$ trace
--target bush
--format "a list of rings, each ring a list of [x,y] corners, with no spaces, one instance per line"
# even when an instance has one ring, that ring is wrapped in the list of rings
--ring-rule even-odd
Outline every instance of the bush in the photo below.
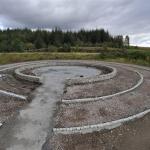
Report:
[[[127,55],[127,54],[126,50],[106,50],[108,51],[104,50],[102,51],[101,49],[99,57],[103,59],[108,58],[109,59],[122,58],[126,57]]]
[[[128,59],[131,60],[131,59],[138,60],[138,59],[145,60],[147,58],[146,53],[138,51],[132,51],[134,52],[129,52],[127,55]]]
[[[35,47],[33,43],[26,43],[25,46],[25,50],[31,50],[35,49]]]
[[[11,44],[11,49],[12,51],[23,52],[23,51],[25,47],[24,43],[20,40],[18,39],[14,39]]]
[[[62,46],[64,47],[59,48],[59,52],[71,52],[71,45],[70,44],[66,44],[66,43]]]
[[[47,51],[52,52],[58,52],[58,47],[51,45],[50,46],[49,44],[48,49]]]

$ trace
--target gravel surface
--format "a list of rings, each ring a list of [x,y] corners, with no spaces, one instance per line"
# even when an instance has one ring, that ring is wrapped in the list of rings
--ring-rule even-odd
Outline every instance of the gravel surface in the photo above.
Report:
[[[56,127],[73,127],[77,126],[90,125],[108,122],[108,121],[112,121],[130,116],[141,112],[149,108],[150,108],[150,91],[149,93],[150,85],[150,72],[146,71],[144,71],[138,70],[143,74],[144,78],[144,83],[139,87],[133,91],[122,95],[113,97],[108,99],[90,103],[77,104],[73,105],[68,105],[62,104],[60,107],[60,111],[59,111],[55,121],[56,123]]]
[[[132,71],[128,71],[126,69],[131,69],[139,71],[144,77],[144,82],[136,89],[131,92],[118,96],[113,97],[102,101],[92,102],[80,103],[73,105],[64,104],[58,103],[59,108],[54,117],[54,123],[55,127],[70,127],[88,125],[93,124],[97,124],[106,122],[127,117],[141,112],[150,108],[150,71],[146,71],[142,69],[137,69],[136,66],[130,67],[122,65],[116,65],[112,63],[110,66],[114,66],[118,69],[118,73],[116,77],[112,79],[107,81],[94,84],[90,84],[85,86],[76,86],[68,87],[66,95],[64,95],[64,98],[69,99],[101,96],[115,93],[120,91],[125,90],[133,86],[139,79],[138,75]],[[62,134],[51,135],[51,136],[47,138],[47,142],[43,147],[44,150],[112,150],[150,150],[150,143],[149,145],[150,138],[150,132],[148,132],[150,129],[150,115],[146,115],[144,118],[131,122],[125,124],[115,129],[108,131],[95,132],[86,134],[60,135]],[[11,73],[6,73],[4,76],[0,77],[0,90],[5,90],[16,93],[26,95],[30,95],[31,91],[37,86],[22,81],[18,81]],[[0,121],[5,122],[14,116],[18,116],[19,121],[19,116],[14,114],[18,113],[21,108],[24,108],[26,102],[20,101],[16,99],[7,97],[0,95]],[[18,145],[20,145],[21,140],[26,145],[27,140],[17,139],[15,138],[20,136],[20,134],[14,134],[14,129],[11,133],[13,126],[16,131],[16,133],[20,132],[24,133],[26,128],[26,126],[23,121],[22,124],[17,124],[17,121],[15,127],[14,124],[9,123],[1,127],[0,142],[0,149],[5,150],[5,145],[6,147],[9,140],[11,139],[10,143],[13,144],[13,140],[19,140]],[[43,116],[38,118],[38,113],[46,112],[45,110],[40,102],[39,108],[43,109],[42,111],[35,113],[36,119],[40,119],[42,118],[46,120],[46,124],[50,121],[47,119]],[[33,107],[29,107],[29,108],[22,111],[23,112],[28,111],[28,116],[34,119],[34,115],[29,115]],[[32,136],[28,136],[34,140],[33,136],[40,137],[37,133]],[[32,124],[39,124],[40,128],[42,123],[38,123],[33,121]],[[19,125],[24,125],[23,128],[18,129]],[[32,132],[26,132],[28,134],[22,134],[22,136],[28,135]],[[7,125],[10,125],[9,132],[7,129]],[[14,65],[5,65],[8,67],[12,67]],[[30,74],[30,70],[24,73]],[[54,91],[56,95],[57,95],[57,91]],[[26,114],[22,116],[26,118]],[[0,67],[0,68],[4,68],[5,66]],[[10,138],[14,135],[14,138]],[[5,137],[5,143],[3,137]],[[47,117],[48,113],[45,114]],[[34,145],[32,142],[30,144]],[[37,104],[37,101],[34,102]],[[31,106],[33,105],[31,102]],[[34,131],[36,131],[36,127]]]
[[[15,150],[40,150],[43,144],[44,143],[48,133],[52,130],[53,126],[52,117],[55,110],[56,104],[56,102],[60,100],[63,93],[64,83],[65,81],[68,77],[73,78],[82,75],[86,77],[91,76],[97,74],[97,69],[90,68],[84,67],[78,67],[61,66],[57,67],[53,67],[41,68],[36,69],[42,75],[43,79],[43,85],[42,85],[34,92],[35,96],[30,104],[26,106],[23,110],[21,110],[17,116],[15,121],[12,121],[12,125],[7,131],[5,128],[5,124],[3,130],[0,130],[0,149]]]
[[[148,115],[143,118],[127,124],[121,126],[115,129],[108,131],[104,131],[85,134],[61,135],[59,133],[58,135],[54,135],[51,139],[47,141],[43,150],[149,150],[150,148],[150,121],[150,115]]]
[[[23,81],[21,81],[15,78],[13,73],[11,70],[9,73],[9,71],[6,73],[1,73],[0,76],[0,90],[5,90],[3,91],[11,92],[16,94],[23,95],[28,97],[27,100],[30,101],[32,98],[32,93],[36,87],[40,86],[39,85]],[[25,101],[15,98],[8,96],[0,95],[0,122],[4,123],[17,113],[18,113],[21,108],[27,103],[29,103],[26,101]]]
[[[32,91],[37,87],[38,87],[38,85],[28,82],[18,80],[14,77],[12,73],[8,73],[10,74],[5,74],[5,77],[4,74],[0,80],[0,90],[4,90],[10,92],[11,92],[22,95],[28,96],[31,92]]]
[[[5,122],[11,117],[17,113],[23,106],[26,102],[21,100],[17,100],[16,98],[11,98],[6,96],[0,95],[0,122]]]
[[[137,83],[140,78],[138,74],[136,72],[130,71],[126,69],[122,69],[119,67],[117,67],[117,76],[112,79],[95,83],[91,84],[81,85],[68,86],[66,89],[66,93],[64,95],[63,99],[70,100],[84,98],[94,97],[98,97],[102,96],[109,95],[122,91],[126,90],[132,87]]]

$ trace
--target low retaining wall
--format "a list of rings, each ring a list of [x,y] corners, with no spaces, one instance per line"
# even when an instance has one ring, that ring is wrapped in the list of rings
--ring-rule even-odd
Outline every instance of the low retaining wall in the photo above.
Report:
[[[67,86],[75,85],[86,84],[98,82],[110,79],[116,76],[117,72],[116,68],[111,67],[107,66],[103,66],[99,65],[99,68],[96,64],[96,66],[93,65],[88,67],[94,67],[98,69],[105,69],[109,70],[109,72],[105,74],[100,75],[102,74],[100,74],[92,77],[85,78],[71,79],[66,82]]]
[[[150,112],[150,108],[149,110],[147,110],[143,112],[129,117],[114,121],[100,124],[93,125],[81,126],[77,127],[63,128],[54,128],[53,130],[55,134],[57,133],[66,134],[83,133],[88,133],[96,131],[100,131],[106,129],[110,130],[111,129],[115,128],[121,125],[126,122],[143,117],[145,115]],[[102,100],[115,96],[123,94],[131,91],[135,89],[143,83],[143,75],[136,71],[135,71],[138,75],[139,73],[140,78],[139,82],[133,87],[132,88],[115,94],[101,97],[99,98],[84,99],[72,100],[63,100],[64,103],[72,103],[74,104],[80,102],[90,101],[94,102],[92,101]]]
[[[86,102],[92,102],[101,100],[105,100],[105,99],[120,95],[130,92],[134,90],[138,87],[143,83],[144,79],[142,74],[134,70],[134,72],[136,72],[140,77],[140,79],[136,85],[131,88],[117,93],[109,95],[99,97],[93,98],[86,98],[80,99],[66,100],[62,100],[63,103],[72,104]]]
[[[9,97],[14,97],[14,98],[22,99],[22,100],[27,100],[27,97],[23,96],[23,95],[16,94],[12,92],[9,92],[5,90],[0,90],[0,95],[9,96]],[[18,67],[18,66],[8,67],[8,68],[4,68],[0,70],[0,72],[8,71],[8,70],[12,70],[14,68]],[[20,65],[19,65],[20,66]]]
[[[102,80],[111,78],[115,76],[117,72],[115,68],[107,67],[100,65],[96,63],[97,64],[92,64],[84,62],[78,62],[72,61],[74,62],[64,61],[39,61],[35,62],[30,62],[22,63],[14,65],[7,65],[0,70],[0,72],[4,72],[12,70],[16,68],[15,73],[16,77],[20,78],[20,79],[29,81],[31,82],[42,83],[42,78],[37,76],[33,76],[24,74],[21,72],[27,69],[31,69],[36,68],[48,66],[56,66],[60,65],[65,66],[74,66],[78,65],[81,66],[85,66],[94,67],[98,69],[102,68],[110,71],[110,74],[107,75],[109,76],[105,78],[106,75],[98,75],[98,78],[96,78],[97,81],[101,79],[99,77],[103,78],[104,79]],[[25,96],[21,95],[6,91],[2,90],[0,90],[0,94],[12,97],[14,97],[24,100],[28,99]],[[87,83],[89,79],[89,82],[94,82],[91,80],[95,80],[95,77],[93,77],[93,79],[86,78],[82,78],[83,82],[86,83]],[[78,79],[76,82],[78,83],[82,80]],[[71,81],[71,82],[75,84],[75,82],[75,80]],[[24,65],[23,66],[23,67],[20,66]]]
[[[118,127],[125,123],[136,120],[137,119],[141,118],[150,113],[150,109],[146,110],[142,112],[131,116],[126,118],[124,118],[117,120],[109,122],[99,124],[83,126],[76,127],[64,128],[53,128],[54,135],[55,134],[68,134],[81,133],[85,134],[83,133],[90,133],[98,131],[106,130],[110,130]],[[130,89],[131,90],[132,90],[136,88],[141,84],[142,84],[143,80],[143,75],[136,71],[140,76],[141,79],[140,80],[137,85],[134,85],[136,86]],[[150,71],[150,69],[148,68],[145,69],[141,67],[138,68],[145,70]],[[128,91],[129,93],[129,90]]]
[[[26,97],[22,95],[17,94],[10,92],[2,90],[0,90],[0,95],[5,95],[11,97],[18,98],[23,100],[27,100],[27,97]]]
[[[135,121],[133,120],[138,119],[143,117],[147,114],[150,113],[150,109],[149,109],[145,111],[135,115],[125,118],[118,120],[117,120],[110,122],[99,124],[94,125],[90,125],[78,127],[62,128],[53,128],[54,135],[55,134],[67,134],[82,133],[89,133],[97,131],[106,130],[104,129],[109,130],[110,130],[118,127],[125,123],[129,122],[130,121]]]
[[[41,77],[29,75],[27,75],[23,73],[21,73],[27,69],[31,69],[34,67],[22,67],[15,70],[15,76],[20,79],[23,80],[24,80],[37,83],[41,83]]]
[[[83,78],[71,79],[67,80],[66,84],[69,85],[79,84],[83,84],[97,82],[105,80],[110,79],[116,76],[117,72],[117,70],[115,68],[107,66],[101,66],[103,65],[96,63],[98,64],[93,64],[82,62],[72,62],[66,61],[68,62],[63,61],[53,62],[48,61],[46,62],[42,62],[38,64],[35,65],[22,67],[15,70],[15,75],[19,78],[23,80],[29,81],[31,82],[42,83],[42,78],[37,76],[25,75],[27,74],[21,73],[27,69],[33,69],[42,67],[55,66],[80,66],[93,67],[97,69],[103,70],[104,74],[101,75],[101,74],[91,77]]]

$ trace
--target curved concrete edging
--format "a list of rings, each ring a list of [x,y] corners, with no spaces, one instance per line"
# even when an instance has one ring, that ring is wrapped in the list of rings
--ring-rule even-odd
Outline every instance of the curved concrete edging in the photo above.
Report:
[[[48,61],[44,61],[42,62],[37,62],[37,64],[33,64],[29,66],[29,64],[27,65],[16,69],[14,72],[17,78],[18,77],[20,79],[25,80],[31,82],[40,83],[41,85],[42,81],[42,77],[37,76],[29,75],[22,73],[24,71],[28,69],[33,69],[41,67],[44,67],[49,65],[49,62]]]
[[[12,97],[17,98],[24,100],[28,99],[25,97],[25,96],[17,94],[11,92],[3,91],[5,90],[0,90],[0,94]]]
[[[2,90],[0,90],[0,94],[2,95],[11,97],[24,100],[28,100],[26,99],[28,98],[22,95],[16,94],[15,93]],[[5,65],[7,66],[2,69],[0,69],[0,72],[3,72],[11,70],[18,67],[22,66],[23,64],[22,63],[18,65],[19,64],[17,64],[13,66],[9,67],[6,67],[10,65]],[[4,126],[3,125],[2,121],[1,123],[0,121],[0,127]],[[28,65],[28,63],[26,63],[23,65]]]
[[[25,96],[13,93],[14,92],[9,92],[5,90],[0,90],[0,94],[3,95],[12,97],[17,98],[24,100],[28,99],[25,97]],[[0,70],[0,72],[1,72],[13,69],[14,68],[18,67],[21,65],[17,66],[16,66],[4,68]]]
[[[97,131],[106,130],[104,129],[109,130],[110,130],[118,127],[125,123],[132,121],[135,121],[133,120],[141,118],[143,117],[149,113],[150,113],[150,109],[149,109],[147,110],[146,110],[142,112],[135,115],[129,116],[131,117],[124,118],[117,120],[109,122],[98,124],[93,125],[81,126],[77,127],[63,128],[53,128],[54,135],[55,134],[67,134],[82,133],[89,133]],[[141,77],[141,83],[142,83],[144,79],[142,74],[136,71]],[[148,67],[147,69],[143,69],[145,70],[150,71],[150,70]],[[139,80],[139,84],[140,86],[140,82]],[[142,69],[144,68],[140,67]],[[133,88],[132,89],[133,91]]]
[[[103,68],[104,67],[112,71],[110,71],[110,73],[100,75],[102,74],[100,74],[95,76],[84,78],[72,79],[68,80],[66,84],[67,86],[76,85],[86,84],[98,82],[110,79],[116,76],[117,72],[117,69],[113,67],[103,65],[103,66],[100,64],[99,67],[102,67]],[[98,69],[102,69],[100,68],[98,68],[98,66],[91,65],[88,67],[94,67]],[[97,63],[96,65],[98,65]]]
[[[140,77],[140,79],[136,85],[131,88],[117,93],[109,95],[99,97],[93,98],[86,98],[80,99],[66,100],[62,100],[63,103],[72,104],[77,103],[88,102],[92,102],[101,100],[105,100],[105,99],[120,95],[127,93],[131,91],[132,91],[138,87],[143,83],[144,79],[143,75],[137,71],[135,69],[134,72],[136,72]]]
[[[21,72],[23,71],[30,68],[31,67],[27,68],[19,68],[15,70],[15,76],[20,79],[28,81],[37,83],[41,83],[41,77],[29,75],[27,75]]]
[[[83,78],[71,79],[67,80],[66,84],[68,85],[81,84],[85,84],[90,83],[97,82],[105,80],[110,79],[116,76],[117,72],[116,68],[112,67],[99,64],[95,64],[75,62],[67,62],[63,61],[59,62],[52,62],[46,61],[48,62],[43,62],[35,65],[29,66],[21,67],[15,70],[15,75],[19,78],[27,81],[39,83],[42,83],[42,78],[37,76],[25,75],[27,74],[21,73],[27,69],[31,69],[35,68],[51,66],[82,66],[94,67],[98,69],[102,69],[109,70],[110,73],[104,74],[101,75],[101,74],[91,77]]]
[[[5,90],[0,90],[0,94],[1,94],[5,96],[9,96],[15,98],[22,99],[23,100],[27,100],[27,97],[22,95],[16,94],[12,92],[9,92]],[[0,69],[0,72],[3,72],[11,70],[22,66],[22,65],[27,66],[25,65],[30,65],[30,63],[27,62],[18,64],[12,66],[6,65],[7,66],[2,69]],[[31,62],[32,65],[37,62]]]
[[[147,110],[132,116],[125,118],[113,121],[100,124],[92,125],[83,126],[79,127],[61,128],[53,128],[53,132],[56,134],[67,134],[82,133],[89,133],[97,131],[106,130],[104,129],[109,130],[110,130],[118,127],[125,123],[129,122],[130,121],[135,121],[133,120],[138,119],[143,117],[147,114],[150,113],[150,109]]]
[[[13,69],[17,67],[20,67],[22,65],[17,65],[15,66],[7,67],[0,70],[0,72],[2,72]]]
[[[20,72],[25,70],[26,69],[41,67],[48,66],[51,64],[52,66],[56,66],[57,65],[57,62],[43,61],[44,62],[37,61],[39,62],[32,62],[30,63],[26,62],[22,64],[21,62],[21,64],[17,64],[13,66],[9,66],[9,65],[5,68],[1,69],[0,72],[8,71],[13,69],[15,68],[19,68],[15,70],[15,74],[18,78],[26,80],[31,82],[42,83],[42,78],[40,77],[28,75],[22,73]],[[28,99],[26,97],[22,95],[16,94],[15,93],[2,90],[0,90],[0,94],[12,97],[18,98],[24,100]],[[67,65],[73,65],[77,64],[82,65],[89,65],[89,64],[77,62],[74,62],[70,64],[68,60],[68,62],[60,61],[59,63],[58,61],[59,66],[60,64]],[[113,76],[110,77],[116,76],[115,75],[117,71],[116,70]],[[31,64],[33,66],[28,66]],[[25,65],[22,67],[20,66]],[[111,68],[111,69],[115,70],[112,68]],[[104,67],[106,66],[101,66]],[[92,64],[91,66],[93,66]]]

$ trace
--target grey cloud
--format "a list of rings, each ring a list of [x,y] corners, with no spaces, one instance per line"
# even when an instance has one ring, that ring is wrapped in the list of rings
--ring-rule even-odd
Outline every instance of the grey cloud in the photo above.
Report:
[[[10,27],[14,28],[18,27],[41,28],[52,28],[56,26],[60,27],[64,29],[95,28],[105,28],[109,30],[114,34],[127,34],[131,35],[145,33],[150,32],[150,1],[148,0],[89,0],[31,0],[1,0],[0,5],[0,25],[6,27]]]

